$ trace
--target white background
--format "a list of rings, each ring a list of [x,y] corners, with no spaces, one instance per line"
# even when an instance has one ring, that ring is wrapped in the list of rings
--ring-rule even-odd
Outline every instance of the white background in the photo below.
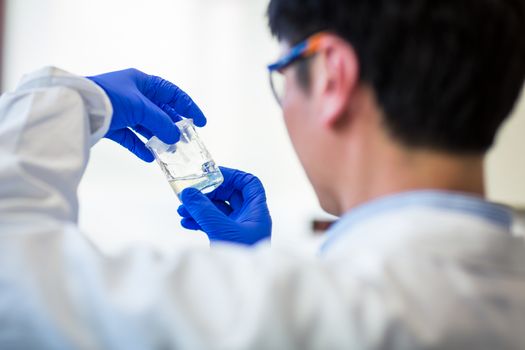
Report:
[[[200,133],[216,161],[222,165],[243,169],[259,176],[265,185],[274,221],[274,239],[278,242],[289,244],[308,236],[310,219],[327,217],[320,208],[289,143],[279,109],[271,97],[265,65],[278,57],[278,46],[269,35],[265,15],[267,0],[27,0],[8,0],[3,89],[12,89],[23,74],[45,65],[54,65],[81,75],[91,75],[131,67],[163,77],[179,85],[195,99],[208,117],[209,123]],[[80,224],[92,239],[106,252],[118,251],[133,242],[145,242],[167,250],[190,244],[205,245],[206,240],[203,234],[181,230],[177,213],[178,201],[156,164],[145,164],[114,143],[103,139],[92,151],[91,160],[79,191],[81,201]],[[525,107],[522,103],[519,110],[501,133],[496,150],[490,155],[487,170],[489,196],[493,199],[516,205],[525,205]]]

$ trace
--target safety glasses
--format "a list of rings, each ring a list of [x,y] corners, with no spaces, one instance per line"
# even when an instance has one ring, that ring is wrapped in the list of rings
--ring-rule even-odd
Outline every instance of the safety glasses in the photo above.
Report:
[[[285,90],[285,78],[283,74],[284,70],[296,62],[300,60],[311,56],[318,52],[321,40],[324,34],[322,32],[313,35],[291,48],[287,54],[286,54],[273,64],[268,65],[269,76],[271,89],[274,96],[279,105],[282,106],[282,101]]]

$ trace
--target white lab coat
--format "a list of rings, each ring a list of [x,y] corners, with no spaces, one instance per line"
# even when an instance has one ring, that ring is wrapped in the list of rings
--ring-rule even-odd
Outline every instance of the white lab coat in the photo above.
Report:
[[[116,258],[105,257],[90,245],[77,227],[77,186],[88,161],[89,149],[106,132],[112,112],[108,98],[102,90],[90,81],[53,68],[47,68],[24,78],[15,92],[5,94],[0,101],[0,349],[227,349],[525,349],[525,254],[523,242],[500,228],[475,217],[422,208],[406,208],[376,217],[342,236],[319,257],[310,257],[261,245],[253,249],[224,245],[208,249],[191,249],[169,257],[139,247]]]

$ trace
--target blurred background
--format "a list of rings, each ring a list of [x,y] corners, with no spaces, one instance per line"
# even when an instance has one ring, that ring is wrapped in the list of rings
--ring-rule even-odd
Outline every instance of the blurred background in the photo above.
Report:
[[[6,91],[14,88],[22,75],[46,65],[53,65],[80,75],[91,75],[132,67],[166,78],[186,90],[202,108],[208,119],[208,126],[198,131],[217,162],[221,165],[238,168],[256,174],[265,185],[274,223],[274,243],[299,246],[310,249],[318,240],[305,240],[312,237],[312,220],[333,219],[321,210],[288,140],[280,111],[269,90],[266,65],[277,58],[279,51],[267,28],[265,13],[268,0],[17,0],[0,0],[2,11],[3,42],[1,60],[1,90]],[[80,226],[98,247],[107,253],[115,253],[135,243],[148,244],[167,251],[190,245],[208,245],[203,234],[181,229],[176,211],[179,203],[157,165],[143,163],[126,150],[108,140],[102,140],[92,149],[90,163],[80,187]],[[500,133],[496,146],[488,158],[486,169],[489,198],[520,208],[525,208],[525,100],[522,99],[511,118]]]

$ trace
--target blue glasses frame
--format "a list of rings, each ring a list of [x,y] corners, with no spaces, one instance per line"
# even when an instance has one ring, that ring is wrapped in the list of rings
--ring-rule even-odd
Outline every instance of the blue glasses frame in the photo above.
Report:
[[[283,70],[302,58],[308,57],[318,52],[321,40],[324,33],[321,32],[313,35],[294,46],[282,57],[275,62],[267,66],[269,72],[270,84],[272,92],[278,103],[280,106],[282,103],[282,98],[277,91],[274,76],[275,73],[281,74]]]

